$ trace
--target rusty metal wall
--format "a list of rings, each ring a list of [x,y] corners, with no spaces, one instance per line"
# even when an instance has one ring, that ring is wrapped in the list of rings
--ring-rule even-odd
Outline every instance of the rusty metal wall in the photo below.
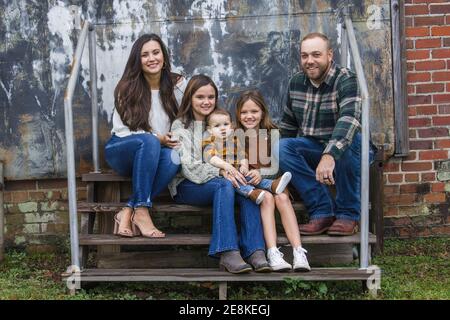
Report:
[[[133,42],[141,33],[152,32],[160,34],[171,50],[172,60],[175,69],[189,77],[197,73],[209,74],[219,86],[221,104],[232,111],[237,97],[242,90],[252,87],[260,89],[269,103],[272,117],[277,121],[280,117],[289,78],[299,70],[299,41],[307,32],[320,31],[328,34],[335,49],[335,60],[339,61],[341,28],[334,11],[343,2],[335,0],[310,1],[306,0],[197,0],[193,1],[163,0],[118,0],[60,1],[0,0],[0,160],[5,161],[5,177],[10,180],[64,177],[66,169],[64,127],[63,97],[82,20],[87,19],[96,23],[101,152],[110,131],[114,88],[120,77]],[[393,105],[392,100],[389,1],[353,0],[353,19],[372,98],[371,123],[372,134],[376,143],[388,143],[392,150],[393,136]],[[74,106],[77,174],[91,170],[89,67],[87,50],[85,50]]]

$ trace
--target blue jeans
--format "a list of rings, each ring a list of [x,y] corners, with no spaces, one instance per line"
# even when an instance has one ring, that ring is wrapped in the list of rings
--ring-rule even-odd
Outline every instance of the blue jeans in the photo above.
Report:
[[[243,258],[247,257],[257,250],[265,250],[265,246],[261,221],[259,207],[249,199],[239,195],[235,196],[235,192],[231,182],[223,178],[214,178],[203,184],[197,184],[185,179],[177,187],[177,193],[173,199],[178,203],[200,206],[207,206],[212,204],[213,208],[213,219],[212,234],[208,254],[213,257],[217,257],[219,253],[232,250],[240,250]],[[235,199],[240,207],[240,238],[238,235],[234,213]]]
[[[260,183],[256,185],[251,185],[249,184],[245,185],[241,185],[239,182],[239,188],[235,187],[236,192],[241,195],[245,197],[248,197],[250,192],[256,188],[259,189],[268,190],[266,191],[272,192],[271,185],[272,187],[273,180],[269,179],[261,179]],[[247,181],[251,180],[251,177],[246,177]]]
[[[283,172],[290,171],[292,175],[291,183],[299,193],[309,213],[311,219],[316,219],[334,216],[338,219],[344,219],[358,221],[360,218],[360,197],[361,165],[360,161],[361,149],[361,134],[357,133],[354,137],[352,144],[348,147],[339,160],[335,160],[335,167],[334,174],[336,186],[336,200],[334,200],[327,186],[321,183],[316,180],[316,169],[321,158],[324,146],[313,138],[304,137],[294,138],[286,138],[280,140],[280,167]],[[370,150],[369,161],[373,160],[373,150]]]
[[[161,147],[159,140],[153,134],[135,134],[121,138],[114,135],[109,139],[105,146],[105,157],[109,166],[120,175],[132,177],[132,181],[133,193],[126,205],[133,208],[140,207],[152,207],[152,201],[168,184],[179,170],[179,157],[177,152],[170,148],[165,147]]]

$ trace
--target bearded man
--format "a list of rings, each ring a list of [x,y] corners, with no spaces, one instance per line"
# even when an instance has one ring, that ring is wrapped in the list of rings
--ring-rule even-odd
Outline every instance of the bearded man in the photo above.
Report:
[[[282,138],[279,145],[280,167],[283,172],[290,171],[292,175],[291,183],[299,193],[309,213],[309,223],[299,225],[300,233],[304,235],[318,235],[326,232],[334,236],[351,235],[357,232],[360,215],[360,173],[361,135],[360,131],[361,101],[356,75],[346,68],[337,65],[334,61],[329,39],[322,33],[310,33],[301,40],[301,63],[302,71],[292,77],[289,84],[288,97],[280,125]],[[327,186],[336,185],[336,200],[332,196]],[[373,153],[371,149],[369,159],[373,160]]]

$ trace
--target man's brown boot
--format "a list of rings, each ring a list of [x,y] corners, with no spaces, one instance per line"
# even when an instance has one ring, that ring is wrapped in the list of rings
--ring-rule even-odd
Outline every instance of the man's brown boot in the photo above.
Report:
[[[314,219],[310,220],[308,224],[300,224],[299,226],[300,234],[305,235],[319,235],[327,231],[333,223],[334,219],[334,217],[328,217],[324,218]]]
[[[358,222],[356,221],[345,219],[337,219],[333,224],[328,230],[328,235],[333,236],[349,236],[355,234],[358,230]]]

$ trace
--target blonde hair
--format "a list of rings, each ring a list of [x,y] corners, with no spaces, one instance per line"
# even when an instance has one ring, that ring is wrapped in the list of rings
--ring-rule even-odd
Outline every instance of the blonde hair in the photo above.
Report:
[[[212,116],[217,115],[224,115],[229,117],[230,122],[232,122],[232,118],[231,113],[227,110],[222,108],[216,107],[206,118],[206,123],[208,126],[210,121],[212,117]]]

